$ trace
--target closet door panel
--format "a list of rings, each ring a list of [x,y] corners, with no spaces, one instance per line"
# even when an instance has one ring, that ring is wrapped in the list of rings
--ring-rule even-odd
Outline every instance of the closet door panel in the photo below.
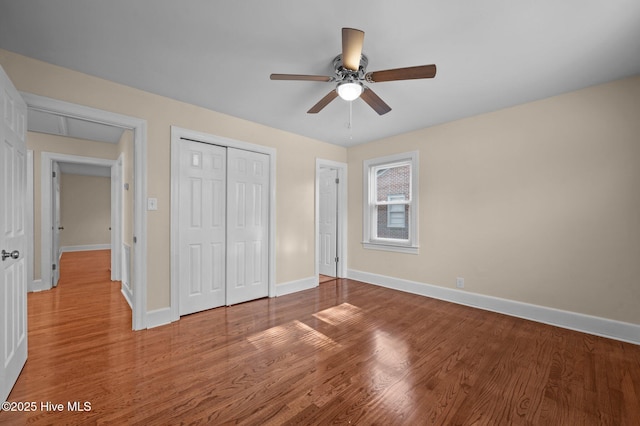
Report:
[[[225,283],[226,271],[226,148],[192,141],[182,141],[180,163],[180,197],[179,238],[180,262],[179,266],[180,292],[180,316],[224,305],[226,301],[226,287]]]
[[[231,148],[227,150],[227,180],[228,186],[227,219],[227,304],[229,305],[268,296],[268,235],[269,213],[269,155]]]

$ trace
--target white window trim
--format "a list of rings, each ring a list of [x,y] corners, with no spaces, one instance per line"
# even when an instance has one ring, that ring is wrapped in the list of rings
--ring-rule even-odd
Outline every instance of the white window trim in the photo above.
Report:
[[[419,239],[418,226],[419,209],[418,202],[419,187],[418,182],[419,155],[417,151],[398,154],[366,160],[363,161],[363,239],[362,244],[365,249],[381,250],[414,254],[418,254],[419,250],[418,239]],[[375,206],[371,201],[375,195],[373,192],[375,185],[370,185],[376,177],[372,176],[374,168],[382,165],[403,162],[411,162],[411,187],[410,191],[411,203],[410,213],[406,219],[406,224],[409,228],[409,237],[407,241],[400,241],[391,239],[377,238],[371,238],[375,234],[373,226],[376,225],[372,219]]]

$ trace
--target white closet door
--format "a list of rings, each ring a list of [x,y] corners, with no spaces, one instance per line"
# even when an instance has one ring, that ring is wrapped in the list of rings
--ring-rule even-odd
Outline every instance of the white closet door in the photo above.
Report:
[[[320,246],[319,273],[328,276],[335,277],[337,265],[336,261],[337,253],[336,235],[337,233],[337,185],[338,171],[335,169],[321,168],[319,176],[319,232]]]
[[[225,216],[226,194],[226,148],[207,144],[182,140],[180,152],[180,189],[179,248],[180,316],[224,305],[226,300],[225,275],[226,262],[225,255],[225,237],[226,229]]]
[[[227,178],[228,186],[227,209],[227,305],[233,304],[268,296],[268,235],[269,213],[269,159],[268,155],[231,148],[227,150]]]

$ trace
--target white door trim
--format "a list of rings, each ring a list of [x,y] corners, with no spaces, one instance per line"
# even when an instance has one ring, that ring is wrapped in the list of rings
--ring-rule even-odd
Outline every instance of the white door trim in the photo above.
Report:
[[[178,269],[179,261],[179,197],[179,176],[180,140],[184,138],[194,141],[250,151],[269,155],[270,174],[269,213],[269,241],[268,245],[269,251],[269,297],[276,297],[275,284],[276,251],[275,240],[276,207],[276,149],[269,147],[199,132],[171,125],[171,239],[170,243],[171,261],[171,321],[179,321],[179,273]]]
[[[147,157],[146,153],[147,137],[147,124],[146,120],[58,100],[28,93],[20,93],[30,109],[55,113],[61,115],[133,130],[134,136],[134,186],[135,190],[134,209],[134,219],[133,230],[136,241],[134,260],[134,283],[132,315],[132,329],[137,330],[147,328],[146,302],[147,298],[147,215],[146,208],[147,186]]]
[[[315,197],[315,236],[316,240],[315,261],[315,273],[316,285],[318,285],[320,254],[319,223],[320,218],[319,203],[320,168],[332,168],[338,170],[338,178],[341,182],[338,186],[338,199],[337,203],[338,215],[337,240],[338,238],[337,251],[337,256],[339,260],[337,268],[337,274],[338,278],[347,278],[347,188],[348,184],[347,177],[347,164],[324,159],[316,158]]]
[[[33,243],[34,239],[34,154],[33,150],[27,149],[27,185],[26,214],[26,225],[27,247],[27,286],[28,292],[34,291],[34,255],[35,247]]]
[[[124,221],[123,198],[124,183],[123,164],[124,153],[120,153],[119,157],[111,168],[111,233],[110,231],[112,251],[111,262],[111,281],[122,281],[123,239],[123,225]],[[114,246],[117,250],[113,251]]]

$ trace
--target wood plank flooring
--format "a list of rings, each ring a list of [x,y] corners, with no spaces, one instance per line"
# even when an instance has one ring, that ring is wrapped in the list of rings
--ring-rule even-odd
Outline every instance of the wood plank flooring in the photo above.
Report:
[[[319,277],[319,282],[320,284],[325,283],[331,281],[333,281],[337,279],[336,277],[329,276],[320,274]]]
[[[637,425],[640,421],[640,347],[348,280],[340,279],[308,291],[193,314],[167,326],[136,332],[131,331],[131,313],[119,290],[119,283],[109,282],[108,251],[64,254],[61,281],[57,290],[29,294],[29,360],[10,396],[10,401],[36,402],[39,408],[33,412],[0,412],[0,424],[138,424],[142,425],[199,424],[297,425],[301,424],[418,425]],[[90,411],[69,412],[68,402],[90,403]],[[40,403],[65,404],[62,413],[43,410]]]

